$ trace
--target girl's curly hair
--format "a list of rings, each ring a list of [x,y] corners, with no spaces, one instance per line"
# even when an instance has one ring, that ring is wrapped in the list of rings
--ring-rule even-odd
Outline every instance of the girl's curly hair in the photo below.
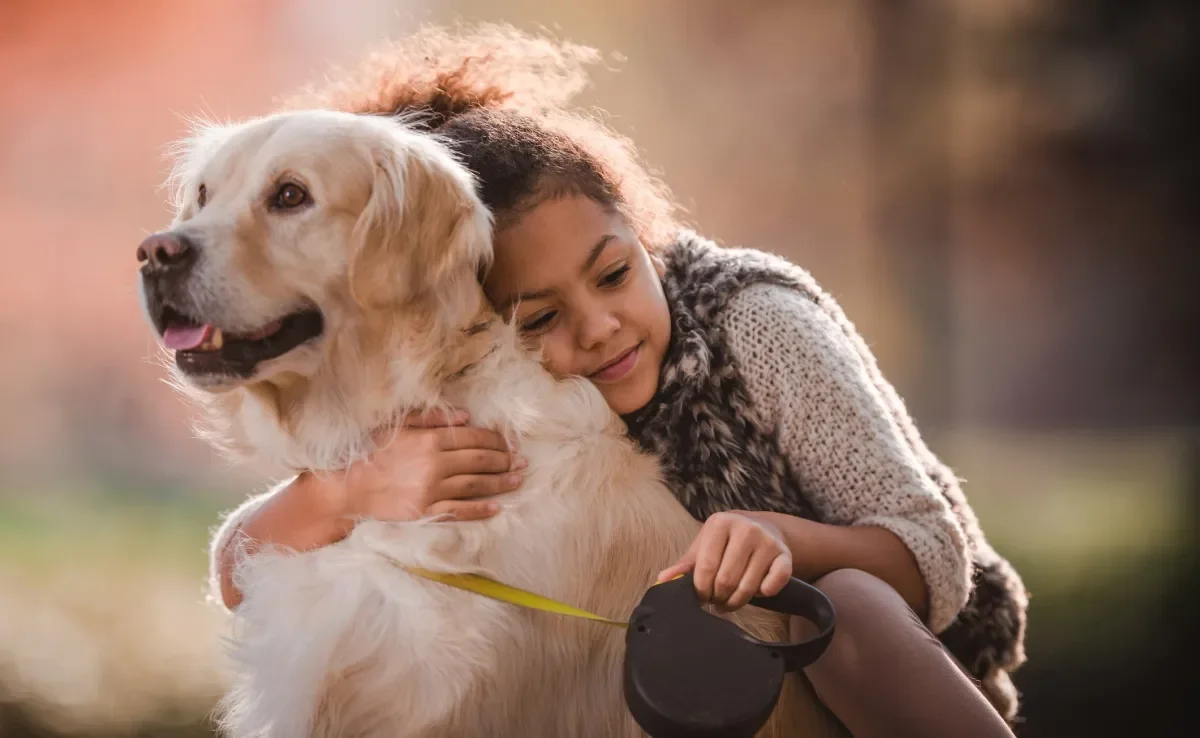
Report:
[[[362,114],[401,116],[414,126],[432,132],[456,150],[460,159],[478,178],[481,197],[494,214],[498,229],[503,229],[540,202],[563,195],[584,195],[623,214],[638,232],[645,247],[653,250],[669,243],[678,228],[675,205],[666,186],[642,164],[632,143],[594,117],[567,110],[567,105],[587,85],[586,66],[600,60],[599,54],[590,48],[526,34],[504,25],[486,25],[458,33],[431,27],[370,53],[357,71],[335,73],[322,87],[311,87],[284,102],[286,109],[323,108]]]

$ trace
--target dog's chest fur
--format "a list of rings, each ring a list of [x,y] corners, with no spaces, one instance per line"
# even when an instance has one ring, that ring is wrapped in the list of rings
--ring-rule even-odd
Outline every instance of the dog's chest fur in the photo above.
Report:
[[[659,570],[687,547],[698,526],[658,482],[655,462],[637,453],[598,393],[588,383],[555,382],[517,348],[501,344],[445,392],[445,399],[470,411],[474,423],[506,430],[531,462],[522,490],[502,501],[502,513],[484,522],[394,524],[365,521],[342,543],[302,555],[260,554],[245,560],[239,571],[244,593],[235,655],[247,666],[226,702],[227,722],[235,735],[305,736],[310,735],[625,735],[634,730],[619,695],[624,635],[619,629],[520,609],[412,576],[391,564],[484,574],[614,618],[625,619]],[[310,725],[306,705],[319,706]]]
[[[637,451],[595,388],[586,382],[555,382],[530,358],[502,343],[445,396],[470,411],[475,422],[508,430],[530,461],[526,481],[494,519],[478,522],[401,524],[365,521],[342,543],[297,556],[262,552],[243,561],[238,574],[246,598],[240,607],[234,654],[243,668],[222,709],[230,735],[296,738],[519,735],[531,738],[569,736],[643,736],[624,704],[621,682],[625,632],[601,624],[521,609],[410,575],[395,565],[480,573],[615,619],[626,620],[659,571],[683,555],[700,526],[665,488],[654,459]],[[841,736],[837,723],[817,705],[801,676],[789,678],[779,707],[762,735]],[[786,639],[786,618],[747,607],[731,618],[763,640]]]

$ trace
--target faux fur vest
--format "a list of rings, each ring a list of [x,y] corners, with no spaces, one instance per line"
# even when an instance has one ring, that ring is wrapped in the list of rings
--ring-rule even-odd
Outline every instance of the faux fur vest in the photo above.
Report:
[[[732,356],[719,317],[732,296],[751,284],[768,283],[799,291],[841,325],[854,346],[865,356],[867,347],[835,301],[819,287],[807,272],[777,257],[751,250],[722,248],[687,231],[662,254],[667,268],[662,282],[671,311],[672,333],[655,398],[645,407],[624,418],[634,439],[646,450],[660,457],[669,486],[693,516],[702,521],[717,511],[741,509],[777,512],[817,519],[813,509],[779,445],[775,429],[760,426],[743,377]],[[978,681],[991,701],[1010,722],[1016,716],[1018,699],[1008,673],[1023,662],[1027,597],[1025,589],[1014,569],[990,547],[953,473],[928,450],[902,404],[876,371],[874,378],[904,436],[953,509],[968,538],[973,567],[970,599],[953,624],[938,637]]]

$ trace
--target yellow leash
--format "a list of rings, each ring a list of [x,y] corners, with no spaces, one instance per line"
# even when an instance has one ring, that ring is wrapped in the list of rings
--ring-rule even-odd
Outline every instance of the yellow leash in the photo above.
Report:
[[[609,619],[582,609],[475,574],[452,574],[435,572],[423,569],[405,567],[395,564],[406,571],[429,580],[437,582],[499,601],[530,609],[589,620],[620,628],[628,628],[627,622]]]

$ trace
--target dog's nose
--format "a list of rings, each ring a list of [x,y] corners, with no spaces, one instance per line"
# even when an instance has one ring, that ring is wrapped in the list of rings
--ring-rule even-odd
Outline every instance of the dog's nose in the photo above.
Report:
[[[185,268],[191,264],[195,259],[197,251],[193,243],[183,235],[164,233],[158,233],[147,237],[139,246],[137,250],[137,261],[147,263],[152,270],[160,271],[177,270]]]

